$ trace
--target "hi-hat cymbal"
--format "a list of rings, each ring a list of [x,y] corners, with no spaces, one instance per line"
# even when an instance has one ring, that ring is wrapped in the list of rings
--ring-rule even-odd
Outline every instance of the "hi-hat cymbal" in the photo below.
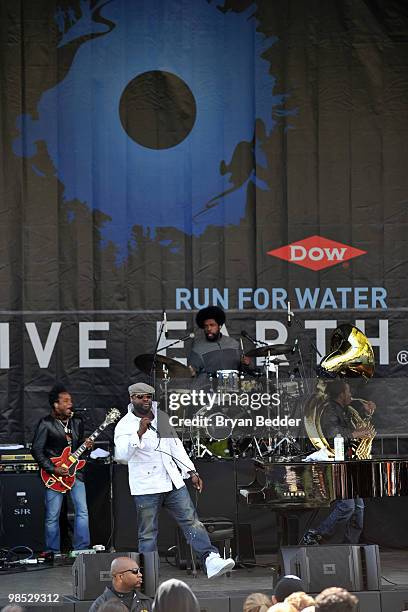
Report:
[[[277,355],[286,354],[292,351],[293,347],[287,344],[276,344],[272,345],[264,346],[255,348],[246,353],[246,356],[251,357],[261,357],[271,355],[269,356]]]
[[[168,371],[168,375],[173,378],[186,378],[191,377],[191,372],[188,367],[175,360],[165,356],[159,355],[154,356],[153,354],[141,354],[134,359],[134,363],[139,369],[148,374],[153,373],[152,371],[153,361],[155,361],[156,368],[156,378],[164,378],[163,364],[165,365]]]

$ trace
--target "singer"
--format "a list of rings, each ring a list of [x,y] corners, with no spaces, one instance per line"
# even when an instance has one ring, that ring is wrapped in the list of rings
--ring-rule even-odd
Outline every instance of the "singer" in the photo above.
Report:
[[[49,457],[59,457],[66,446],[70,446],[74,452],[84,441],[84,428],[82,419],[75,417],[71,395],[67,391],[62,385],[56,384],[49,393],[49,402],[51,409],[51,414],[41,419],[37,425],[32,444],[32,454],[39,466],[48,472],[60,476],[67,475],[68,469],[63,467],[55,467]],[[45,523],[45,541],[46,551],[60,553],[60,537],[59,518],[64,495],[70,495],[73,503],[75,512],[73,544],[75,550],[90,548],[90,539],[85,486],[83,480],[83,471],[78,471],[75,482],[70,492],[65,494],[45,488],[45,506],[46,510]],[[85,443],[88,448],[92,448],[93,443],[87,439]]]
[[[231,570],[235,564],[232,559],[221,559],[217,549],[211,544],[207,531],[200,521],[183,479],[190,478],[194,487],[201,493],[203,484],[175,431],[169,424],[168,415],[157,408],[157,403],[153,401],[154,388],[144,383],[137,383],[128,386],[130,401],[127,414],[119,421],[115,429],[115,457],[117,461],[128,464],[129,487],[135,502],[138,520],[138,551],[143,553],[157,550],[158,519],[160,509],[163,505],[175,519],[182,530],[187,541],[201,558],[203,568],[206,568],[208,578],[219,576]]]
[[[197,376],[210,374],[220,370],[240,370],[244,366],[249,366],[251,362],[249,358],[244,355],[237,340],[222,334],[220,329],[226,320],[225,312],[220,308],[216,306],[210,306],[199,311],[196,317],[197,326],[204,330],[204,338],[194,342],[188,360],[188,364],[193,376]]]

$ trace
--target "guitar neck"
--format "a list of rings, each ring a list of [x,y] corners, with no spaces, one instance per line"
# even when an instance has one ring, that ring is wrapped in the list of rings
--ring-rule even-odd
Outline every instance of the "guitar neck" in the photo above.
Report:
[[[87,439],[91,440],[89,441],[94,441],[107,426],[107,422],[103,422]],[[75,452],[71,454],[71,457],[77,460],[82,454],[84,452],[87,450],[85,443],[82,443]]]

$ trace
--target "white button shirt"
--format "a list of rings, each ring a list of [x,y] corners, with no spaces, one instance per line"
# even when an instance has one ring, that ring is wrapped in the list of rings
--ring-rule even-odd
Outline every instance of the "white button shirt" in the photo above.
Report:
[[[139,495],[161,493],[170,491],[174,487],[178,489],[185,485],[183,480],[189,477],[188,471],[195,471],[195,467],[186,452],[182,443],[174,431],[174,437],[159,437],[157,433],[148,429],[140,439],[137,433],[141,419],[133,413],[133,406],[130,402],[128,406],[128,413],[117,423],[114,434],[115,452],[116,461],[128,464],[129,487],[132,495]],[[152,411],[154,415],[153,426],[160,431],[157,422],[158,411],[156,402],[152,402]],[[168,417],[160,410],[160,421]]]

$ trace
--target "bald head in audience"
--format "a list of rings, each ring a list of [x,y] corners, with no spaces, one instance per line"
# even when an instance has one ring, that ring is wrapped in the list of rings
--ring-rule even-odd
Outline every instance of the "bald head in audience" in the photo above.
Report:
[[[142,575],[137,562],[129,557],[117,557],[112,561],[111,565],[112,587],[118,592],[123,593],[139,589],[142,583]]]

